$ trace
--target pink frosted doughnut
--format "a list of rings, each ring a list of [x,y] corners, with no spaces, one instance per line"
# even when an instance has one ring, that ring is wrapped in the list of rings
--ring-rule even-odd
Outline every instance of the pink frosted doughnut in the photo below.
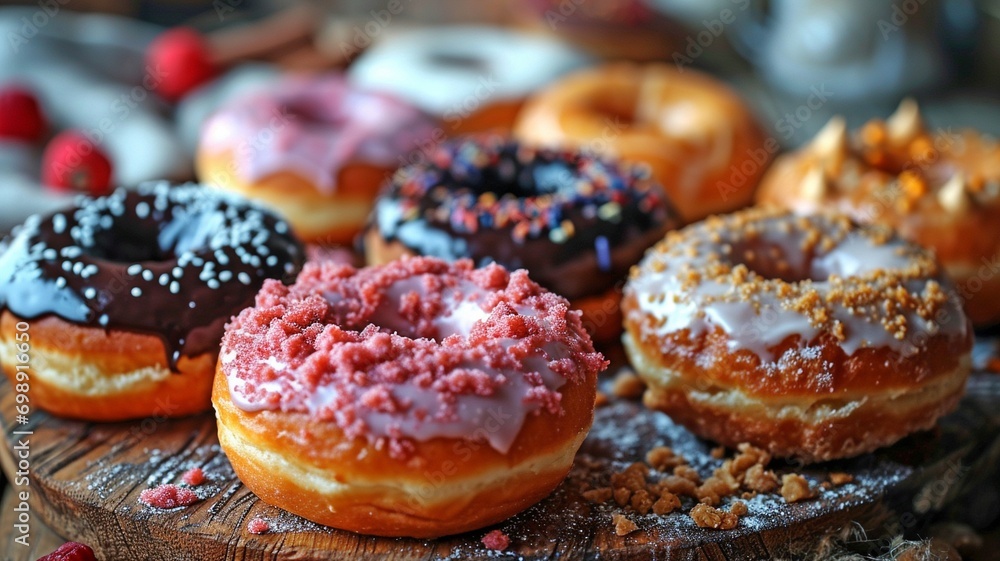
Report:
[[[279,81],[269,88],[239,100],[213,114],[203,126],[196,158],[197,172],[204,181],[264,201],[285,216],[305,241],[348,242],[363,224],[379,186],[389,173],[406,160],[406,155],[441,132],[429,117],[407,104],[387,95],[363,91],[351,86],[338,73],[319,77],[290,77]]]
[[[607,366],[583,328],[579,312],[570,311],[568,301],[531,281],[523,269],[512,273],[496,264],[476,270],[468,259],[452,263],[432,258],[411,258],[364,269],[330,263],[308,264],[293,286],[269,282],[258,295],[255,307],[245,310],[230,323],[222,346],[213,399],[218,412],[220,441],[241,480],[264,500],[315,521],[347,530],[393,536],[438,536],[475,529],[509,517],[545,496],[563,479],[592,421],[597,373]]]

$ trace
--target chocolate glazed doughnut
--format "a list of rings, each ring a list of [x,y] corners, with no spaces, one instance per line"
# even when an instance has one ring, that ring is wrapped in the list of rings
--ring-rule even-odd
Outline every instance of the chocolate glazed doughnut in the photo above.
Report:
[[[58,415],[90,420],[109,421],[154,415],[177,416],[209,409],[212,377],[224,326],[231,316],[251,303],[266,278],[290,280],[303,264],[303,250],[283,220],[243,199],[194,185],[172,186],[162,183],[143,186],[134,191],[120,189],[105,198],[81,198],[74,207],[43,217],[32,217],[19,229],[0,258],[0,361],[11,380],[18,380],[14,358],[19,352],[18,326],[28,325],[32,356],[32,403]]]
[[[650,179],[646,168],[621,166],[612,161],[577,152],[530,148],[500,137],[475,137],[444,144],[428,156],[426,164],[399,169],[378,200],[362,240],[368,264],[383,264],[405,254],[431,256],[452,260],[470,258],[479,265],[493,261],[512,269],[525,268],[539,284],[568,298],[575,308],[584,311],[584,324],[596,339],[608,340],[620,333],[619,283],[644,251],[680,222],[660,187]]]

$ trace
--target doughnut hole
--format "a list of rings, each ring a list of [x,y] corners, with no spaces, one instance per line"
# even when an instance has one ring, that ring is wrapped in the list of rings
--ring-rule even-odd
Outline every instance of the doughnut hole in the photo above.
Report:
[[[428,54],[428,64],[435,66],[439,66],[448,68],[458,72],[466,72],[475,73],[478,75],[488,72],[489,68],[485,60],[481,58],[458,53],[438,52]]]
[[[755,242],[751,241],[745,241],[733,246],[731,264],[736,265],[743,265],[758,275],[768,280],[775,279],[790,283],[796,283],[808,280],[819,282],[825,281],[829,276],[818,270],[810,260],[808,262],[800,256],[788,252],[781,244],[764,241]]]

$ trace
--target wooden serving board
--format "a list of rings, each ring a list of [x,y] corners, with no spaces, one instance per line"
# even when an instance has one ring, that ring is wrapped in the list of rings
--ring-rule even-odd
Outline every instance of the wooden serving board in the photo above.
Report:
[[[261,502],[239,482],[218,445],[214,418],[210,413],[180,420],[148,419],[133,423],[95,424],[62,420],[34,410],[27,425],[15,424],[13,391],[7,381],[0,382],[0,421],[5,439],[0,459],[15,492],[19,491],[12,452],[18,440],[27,437],[30,445],[30,501],[32,524],[44,522],[68,538],[89,543],[103,560],[238,560],[375,559],[405,560],[513,558],[534,559],[765,559],[804,552],[822,537],[852,527],[865,527],[870,539],[914,529],[933,512],[947,505],[961,490],[996,474],[1000,461],[1000,376],[975,374],[959,410],[942,421],[936,431],[915,435],[891,448],[858,458],[805,469],[777,465],[778,471],[804,473],[816,486],[833,470],[852,473],[855,482],[821,491],[817,499],[787,505],[778,495],[761,495],[746,501],[750,511],[733,531],[699,529],[685,513],[629,515],[641,529],[625,537],[615,535],[611,514],[624,511],[615,506],[590,504],[580,496],[588,484],[641,459],[650,447],[667,444],[685,455],[704,477],[722,462],[710,456],[711,443],[701,441],[660,413],[646,410],[639,403],[618,399],[598,409],[594,428],[583,446],[571,475],[551,496],[529,510],[496,526],[511,537],[511,547],[503,553],[489,551],[479,542],[487,530],[436,540],[390,539],[358,535],[319,526]],[[145,506],[138,500],[141,490],[163,483],[177,483],[186,468],[201,466],[210,480],[196,490],[204,500],[190,507],[164,511]],[[271,533],[253,536],[245,527],[256,516],[269,521]]]

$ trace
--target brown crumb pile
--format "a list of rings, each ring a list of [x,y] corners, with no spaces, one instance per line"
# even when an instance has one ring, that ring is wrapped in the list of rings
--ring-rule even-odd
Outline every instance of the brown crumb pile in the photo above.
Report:
[[[697,504],[690,512],[691,517],[699,527],[727,530],[733,529],[737,526],[740,514],[747,514],[747,509],[746,504],[738,500],[732,506],[728,512],[702,503]]]
[[[728,458],[704,480],[686,459],[666,446],[655,447],[646,454],[645,462],[635,462],[620,472],[612,473],[607,485],[592,488],[583,492],[584,499],[597,504],[614,504],[628,511],[641,515],[649,514],[664,515],[682,509],[682,496],[699,501],[689,514],[699,526],[708,528],[731,529],[737,526],[739,517],[748,514],[747,505],[741,501],[734,501],[728,511],[717,508],[728,497],[750,498],[759,493],[780,492],[788,503],[816,496],[806,479],[798,474],[784,475],[780,480],[773,470],[766,469],[772,458],[768,452],[743,442],[732,457]],[[622,520],[630,522],[625,516],[616,514],[616,532],[627,527]],[[850,482],[850,474],[831,474],[831,481]],[[724,449],[713,450],[713,456],[721,459],[724,455]]]

